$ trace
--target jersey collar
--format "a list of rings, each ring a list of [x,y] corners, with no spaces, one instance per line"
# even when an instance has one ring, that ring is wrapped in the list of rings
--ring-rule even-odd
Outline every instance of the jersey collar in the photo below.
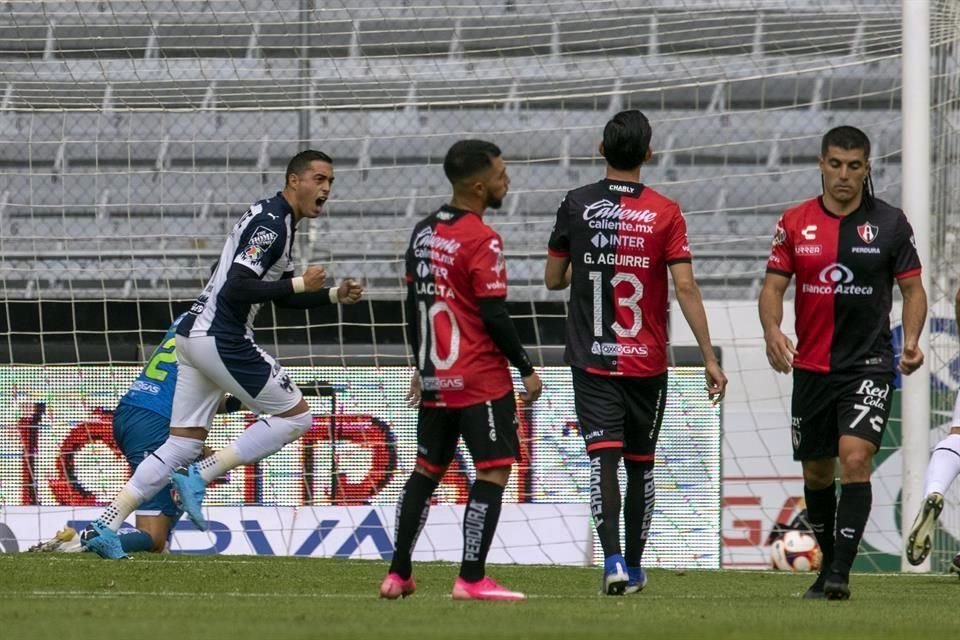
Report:
[[[634,198],[639,197],[645,188],[645,185],[641,182],[637,182],[622,180],[617,180],[606,177],[601,180],[601,184],[609,187],[609,185],[623,185],[628,187],[634,191],[632,192],[621,192],[621,195]]]
[[[293,216],[293,209],[289,203],[283,195],[282,191],[279,191],[275,194],[284,215]]]
[[[871,208],[868,202],[868,198],[864,195],[861,200],[861,202],[857,209],[844,216],[836,214],[829,210],[826,206],[821,194],[817,199],[819,207],[823,213],[832,218],[841,220],[845,219],[852,218],[862,211],[865,211]]]
[[[477,215],[476,212],[455,207],[449,204],[444,204],[438,210],[435,215],[442,213],[449,214],[450,217],[444,216],[438,216],[442,219],[446,218],[451,221],[470,214]]]

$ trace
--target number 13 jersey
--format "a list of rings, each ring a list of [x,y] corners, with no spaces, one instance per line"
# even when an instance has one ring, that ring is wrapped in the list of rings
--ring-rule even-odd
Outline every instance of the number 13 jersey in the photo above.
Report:
[[[419,343],[417,365],[421,375],[423,406],[460,408],[500,398],[512,391],[513,387],[507,359],[494,343],[483,324],[478,300],[482,298],[505,298],[507,294],[507,275],[500,236],[474,212],[444,206],[415,225],[406,254],[406,280],[415,286]]]
[[[548,247],[550,256],[569,257],[572,265],[572,278],[566,334],[565,362],[594,374],[644,377],[659,375],[667,369],[667,269],[670,264],[691,261],[685,221],[678,204],[642,184],[606,179],[568,192],[560,205]]]

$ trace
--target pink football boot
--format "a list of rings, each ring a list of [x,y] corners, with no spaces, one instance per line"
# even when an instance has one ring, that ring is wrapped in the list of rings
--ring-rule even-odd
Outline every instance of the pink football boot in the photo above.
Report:
[[[389,573],[382,582],[380,589],[380,597],[386,599],[406,598],[414,593],[416,589],[416,585],[412,576],[406,580],[402,579],[397,573]]]
[[[490,577],[486,577],[476,582],[468,582],[459,576],[455,581],[451,597],[456,600],[485,600],[516,601],[525,600],[526,596],[522,593],[508,590],[500,585]]]

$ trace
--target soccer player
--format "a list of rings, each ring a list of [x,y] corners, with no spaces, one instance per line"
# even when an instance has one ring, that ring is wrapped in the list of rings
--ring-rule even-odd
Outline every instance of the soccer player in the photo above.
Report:
[[[417,361],[408,396],[411,406],[419,406],[417,434],[418,455],[415,468],[404,488],[397,509],[395,550],[388,573],[380,588],[380,597],[391,599],[410,596],[415,590],[410,557],[429,514],[431,498],[453,457],[461,434],[474,460],[477,475],[469,494],[463,522],[464,547],[461,568],[452,590],[453,599],[522,600],[525,595],[505,589],[485,574],[485,561],[498,523],[503,491],[519,451],[514,393],[508,362],[517,368],[523,380],[522,401],[532,404],[542,392],[541,382],[521,344],[506,305],[507,281],[501,237],[482,220],[486,208],[499,209],[510,183],[500,149],[490,142],[464,139],[449,148],[442,166],[454,190],[451,201],[416,224],[406,254],[407,301],[407,336]]]
[[[176,328],[183,316],[179,316],[173,323],[146,365],[118,404],[113,416],[113,436],[127,460],[132,472],[157,449],[162,445],[169,435],[170,416],[177,376],[176,347]],[[140,504],[136,511],[136,529],[120,528],[118,537],[125,554],[146,551],[159,553],[165,550],[172,529],[183,513],[171,496],[172,484],[168,484],[153,497]],[[32,546],[30,552],[80,552],[82,547],[79,535],[72,527],[67,526],[49,540]],[[242,406],[237,398],[226,397],[218,412],[238,411]]]
[[[155,495],[172,478],[186,512],[197,527],[206,530],[201,507],[207,483],[240,465],[254,463],[300,437],[312,424],[312,414],[301,392],[278,363],[254,343],[252,323],[262,303],[271,301],[280,306],[306,308],[335,303],[355,303],[362,294],[362,286],[349,279],[332,289],[325,288],[326,269],[316,265],[308,267],[302,276],[294,277],[293,243],[298,221],[318,217],[335,181],[332,159],[321,151],[307,150],[294,155],[287,167],[284,191],[256,203],[241,217],[227,238],[213,275],[177,328],[178,373],[167,440],[143,462],[104,513],[81,533],[82,543],[105,558],[123,558],[124,554],[116,533],[122,522],[139,504]],[[201,452],[206,434],[226,391],[256,413],[270,415],[251,424],[235,441],[198,464],[193,462]]]
[[[667,271],[671,274],[678,303],[698,343],[704,362],[708,394],[718,403],[724,394],[727,381],[713,351],[700,292],[693,274],[685,221],[678,204],[640,182],[641,166],[652,157],[650,123],[640,111],[630,110],[616,114],[605,126],[599,152],[607,160],[606,178],[568,192],[560,204],[549,242],[544,284],[553,291],[571,287],[566,333],[565,361],[571,366],[577,418],[590,460],[590,497],[592,513],[605,558],[601,592],[610,595],[640,592],[648,580],[640,565],[654,510],[654,455],[666,400],[667,380]],[[617,472],[622,457],[627,475],[626,494],[622,502]],[[619,528],[621,506],[625,516],[626,554],[622,555]]]
[[[764,333],[768,361],[776,372],[793,374],[791,431],[794,459],[801,462],[808,517],[823,554],[823,567],[813,585],[804,593],[805,598],[848,599],[849,575],[872,506],[871,465],[889,418],[894,366],[889,317],[895,279],[903,296],[902,324],[905,340],[898,370],[907,376],[921,366],[924,357],[917,344],[926,318],[926,295],[920,279],[921,268],[911,227],[903,212],[874,196],[870,176],[870,141],[864,132],[849,125],[830,129],[822,139],[819,162],[824,193],[784,212],[777,225],[759,302],[759,314]],[[797,346],[781,330],[784,294],[793,275],[797,280],[795,297]],[[835,468],[839,456],[841,489],[838,500],[835,485]]]
[[[925,560],[932,547],[932,535],[935,523],[944,506],[944,494],[960,473],[960,392],[958,392],[952,417],[951,428],[947,436],[938,443],[932,452],[926,473],[924,491],[925,499],[920,511],[917,515],[910,531],[906,548],[908,561],[914,565],[919,565]],[[955,296],[955,318],[960,328],[960,288]],[[953,559],[953,570],[960,571],[960,553]]]

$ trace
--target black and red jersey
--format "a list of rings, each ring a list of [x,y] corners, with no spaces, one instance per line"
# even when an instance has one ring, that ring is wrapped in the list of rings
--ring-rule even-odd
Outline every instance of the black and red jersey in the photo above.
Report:
[[[406,279],[415,286],[419,335],[418,367],[421,375],[423,405],[459,408],[499,398],[512,391],[513,386],[507,359],[494,343],[484,326],[477,301],[482,298],[505,297],[507,293],[507,278],[501,238],[477,213],[444,206],[415,225],[406,254]]]
[[[670,264],[691,261],[685,221],[677,203],[641,184],[606,179],[568,192],[561,203],[548,247],[550,255],[571,258],[572,276],[566,336],[565,360],[569,364],[595,374],[645,377],[659,375],[667,369],[667,269]]]
[[[865,201],[857,210],[845,216],[837,216],[826,209],[819,196],[785,212],[778,222],[766,271],[788,277],[796,275],[796,330],[798,341],[793,367],[816,372],[855,371],[892,371],[893,357],[889,316],[892,304],[893,280],[919,275],[921,270],[912,229],[903,211],[880,200]]]

